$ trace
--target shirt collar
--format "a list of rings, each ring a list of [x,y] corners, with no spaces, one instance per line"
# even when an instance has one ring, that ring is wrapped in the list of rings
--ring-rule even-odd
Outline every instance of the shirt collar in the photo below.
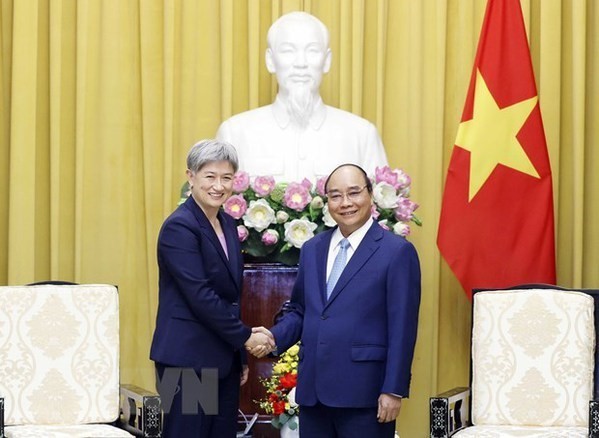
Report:
[[[373,218],[369,218],[361,227],[356,230],[351,234],[347,238],[350,244],[352,250],[355,251],[365,236],[371,226],[373,222]],[[339,243],[344,237],[340,231],[338,226],[333,233],[330,246],[331,250],[337,247]]]
[[[277,95],[276,99],[271,106],[272,111],[276,122],[281,129],[287,129],[291,121],[286,107],[281,98]],[[315,103],[309,123],[310,127],[314,130],[320,129],[326,117],[326,106],[319,95]]]

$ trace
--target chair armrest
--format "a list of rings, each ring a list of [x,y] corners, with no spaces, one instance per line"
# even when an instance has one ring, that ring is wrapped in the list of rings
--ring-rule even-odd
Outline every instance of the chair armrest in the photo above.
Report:
[[[118,422],[118,426],[137,436],[148,438],[161,438],[162,426],[161,405],[159,396],[155,393],[143,389],[129,384],[120,386],[120,418]]]
[[[438,395],[429,399],[430,411],[430,438],[447,438],[453,435],[455,432],[468,426],[470,421],[469,414],[469,406],[470,388],[458,387]]]
[[[591,400],[589,403],[589,438],[599,438],[599,400]]]

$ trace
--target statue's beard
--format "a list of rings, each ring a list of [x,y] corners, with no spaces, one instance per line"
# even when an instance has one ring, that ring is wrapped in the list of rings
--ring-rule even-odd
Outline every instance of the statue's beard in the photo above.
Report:
[[[287,101],[287,110],[291,120],[301,128],[307,127],[314,107],[314,97],[309,86],[302,84],[295,84],[290,90],[289,97]]]

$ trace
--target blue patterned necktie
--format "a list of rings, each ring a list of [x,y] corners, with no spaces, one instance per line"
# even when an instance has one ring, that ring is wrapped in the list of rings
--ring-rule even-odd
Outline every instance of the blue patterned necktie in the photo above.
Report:
[[[344,238],[338,243],[340,248],[337,254],[332,267],[327,283],[327,300],[329,299],[334,288],[345,267],[347,259],[347,250],[350,245],[349,241]]]

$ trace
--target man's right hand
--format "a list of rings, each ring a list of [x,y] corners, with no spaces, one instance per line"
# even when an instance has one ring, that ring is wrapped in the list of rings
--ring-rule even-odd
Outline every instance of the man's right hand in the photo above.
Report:
[[[276,346],[274,338],[271,332],[264,327],[254,327],[252,330],[252,334],[245,344],[246,350],[251,354],[258,358],[262,358],[274,350]]]

